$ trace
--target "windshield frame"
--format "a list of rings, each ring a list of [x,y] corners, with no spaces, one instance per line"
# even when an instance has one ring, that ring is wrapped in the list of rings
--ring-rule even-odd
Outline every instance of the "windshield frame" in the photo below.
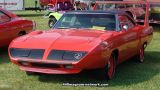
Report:
[[[117,18],[118,15],[114,13],[80,13],[79,11],[78,13],[66,13],[62,15],[62,17],[53,25],[52,29],[57,29],[56,26],[60,21],[62,21],[63,18],[65,17],[65,15],[68,15],[70,14],[73,15],[74,14],[75,15],[75,14],[106,14],[106,15],[108,14],[108,15],[114,15],[115,16],[115,29],[114,30],[103,30],[103,31],[119,31],[120,30],[118,25],[119,23],[118,23],[118,19]],[[64,29],[69,29],[69,28],[64,28]],[[81,29],[81,28],[76,28],[76,29]],[[63,29],[63,28],[60,28],[60,29]],[[82,28],[82,29],[84,29]],[[94,29],[93,30],[94,30]]]

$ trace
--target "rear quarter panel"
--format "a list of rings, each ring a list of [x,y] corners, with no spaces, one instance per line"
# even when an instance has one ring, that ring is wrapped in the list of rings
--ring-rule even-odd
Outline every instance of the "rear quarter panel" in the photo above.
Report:
[[[14,19],[12,22],[13,26],[18,27],[15,29],[15,33],[19,33],[21,31],[25,31],[27,33],[31,32],[33,29],[33,22],[29,20],[21,19]]]
[[[145,43],[149,44],[151,41],[153,37],[153,28],[150,26],[146,27],[145,26],[144,30],[143,30],[140,32],[141,44],[142,45]]]

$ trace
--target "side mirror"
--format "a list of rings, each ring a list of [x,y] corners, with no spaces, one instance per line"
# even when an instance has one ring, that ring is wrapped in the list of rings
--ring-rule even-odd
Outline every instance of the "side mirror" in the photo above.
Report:
[[[124,25],[121,27],[125,30],[128,30],[129,26],[128,28],[128,25]]]

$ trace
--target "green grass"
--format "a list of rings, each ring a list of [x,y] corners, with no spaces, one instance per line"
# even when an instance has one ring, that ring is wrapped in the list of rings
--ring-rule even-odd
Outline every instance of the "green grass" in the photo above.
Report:
[[[154,90],[160,90],[160,39],[160,33],[159,28],[155,28],[154,36],[152,41],[150,45],[147,48],[145,54],[145,62],[143,63],[138,63],[132,60],[133,61],[128,61],[123,63],[118,66],[116,76],[113,80],[108,81],[104,81],[98,80],[94,77],[94,75],[86,73],[82,73],[77,75],[38,75],[28,76],[15,65],[11,63],[8,57],[7,51],[6,49],[2,50],[0,50],[0,90],[57,90],[65,90],[63,89],[70,90],[75,90],[73,89],[82,90],[101,90],[105,89],[110,90]],[[49,29],[47,25],[47,23],[48,19],[42,18],[44,12],[37,13],[33,11],[22,11],[20,12],[14,12],[19,15],[24,16],[23,17],[31,20],[35,20],[37,24],[37,29],[42,30],[47,30]],[[106,87],[86,86],[76,86],[78,87],[70,86],[63,86],[63,83],[90,83],[97,84],[95,83],[106,84],[110,84]]]
[[[34,11],[16,11],[13,13],[15,13],[19,16],[25,18],[29,20],[34,20],[36,23],[36,27],[37,25],[36,29],[39,30],[45,30],[48,29],[46,30],[50,29],[48,26],[48,20],[50,20],[46,17],[45,19],[44,15],[48,13],[47,11],[38,12]]]
[[[35,5],[35,0],[24,0],[24,6],[27,7],[34,7]],[[38,7],[39,5],[39,1],[38,3]],[[38,2],[39,0],[37,0]]]

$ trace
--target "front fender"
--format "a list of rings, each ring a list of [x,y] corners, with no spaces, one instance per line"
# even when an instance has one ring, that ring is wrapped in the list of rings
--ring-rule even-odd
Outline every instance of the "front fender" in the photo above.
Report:
[[[75,68],[88,69],[95,69],[104,68],[105,67],[107,63],[109,58],[110,58],[111,52],[107,49],[105,49],[103,50],[101,45],[98,45],[98,46],[93,49],[94,50],[89,51],[87,55],[81,60],[75,64]]]

